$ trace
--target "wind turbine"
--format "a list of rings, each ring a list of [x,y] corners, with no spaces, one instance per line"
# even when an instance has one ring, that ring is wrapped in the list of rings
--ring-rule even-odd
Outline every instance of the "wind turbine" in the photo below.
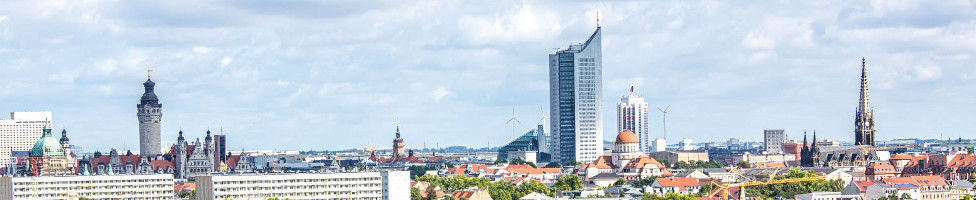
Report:
[[[512,118],[505,123],[507,124],[511,123],[513,128],[512,129],[512,134],[517,137],[515,133],[516,133],[516,124],[520,125],[521,123],[515,116],[515,108],[513,105],[512,114]]]
[[[668,110],[670,106],[671,105],[667,105],[666,108],[662,109],[659,106],[658,108],[661,113],[662,111],[662,123],[664,139],[666,140],[667,139],[666,134],[666,115]]]

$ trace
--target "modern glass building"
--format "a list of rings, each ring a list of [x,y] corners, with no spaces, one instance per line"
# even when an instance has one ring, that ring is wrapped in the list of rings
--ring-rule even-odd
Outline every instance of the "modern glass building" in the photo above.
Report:
[[[602,97],[602,59],[601,28],[598,27],[585,43],[571,45],[566,49],[559,50],[549,55],[550,83],[551,143],[552,160],[560,163],[573,162],[591,162],[603,153]]]
[[[529,131],[515,140],[502,147],[498,151],[498,160],[505,160],[509,159],[509,151],[538,151],[537,158],[544,158],[539,160],[545,161],[548,154],[544,152],[544,147],[546,144],[545,139],[547,134],[544,131],[543,125],[538,125],[537,128]]]

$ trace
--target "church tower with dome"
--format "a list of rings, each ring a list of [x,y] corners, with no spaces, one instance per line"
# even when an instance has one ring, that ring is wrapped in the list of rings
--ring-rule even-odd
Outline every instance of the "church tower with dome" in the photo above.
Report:
[[[155,83],[151,79],[147,78],[147,81],[143,83],[145,91],[137,105],[137,115],[139,122],[139,129],[140,133],[139,137],[140,151],[140,155],[147,157],[154,157],[161,154],[161,140],[160,136],[161,106],[158,101],[158,98],[154,92]]]
[[[621,131],[616,138],[614,145],[614,149],[611,154],[614,165],[619,166],[626,166],[630,160],[638,157],[642,155],[640,148],[640,144],[639,139],[635,133],[629,130]]]
[[[636,180],[656,176],[670,176],[674,175],[662,164],[649,156],[643,154],[640,147],[640,141],[637,135],[633,131],[625,130],[618,134],[614,143],[614,148],[610,155],[604,155],[589,163],[582,164],[577,168],[575,168],[575,172],[582,177],[589,178],[600,176],[603,178],[622,178],[626,180]]]

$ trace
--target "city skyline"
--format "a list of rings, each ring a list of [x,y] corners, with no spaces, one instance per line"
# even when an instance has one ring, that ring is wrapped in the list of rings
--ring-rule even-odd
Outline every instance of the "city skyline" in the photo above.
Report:
[[[140,102],[147,69],[152,69],[159,101],[167,106],[161,129],[163,146],[174,143],[181,128],[190,139],[223,129],[230,149],[346,149],[388,144],[395,132],[394,119],[400,116],[403,139],[410,148],[463,145],[471,147],[498,146],[513,140],[510,125],[505,125],[513,105],[523,122],[539,121],[540,107],[549,108],[548,64],[545,56],[587,37],[599,25],[603,27],[603,124],[616,124],[615,104],[633,83],[651,107],[671,105],[666,124],[672,143],[686,137],[700,142],[738,139],[761,142],[764,129],[785,129],[792,140],[801,140],[799,132],[817,130],[819,138],[853,142],[853,114],[857,108],[862,56],[866,58],[878,140],[966,136],[974,127],[971,114],[976,110],[976,65],[972,57],[976,49],[976,19],[971,2],[919,3],[915,2],[775,3],[732,5],[716,2],[678,2],[661,5],[642,2],[593,2],[561,5],[549,2],[389,2],[373,4],[352,1],[337,5],[303,2],[269,5],[253,2],[202,2],[200,6],[183,7],[184,2],[74,2],[51,6],[41,2],[7,2],[0,4],[0,52],[0,87],[0,111],[51,111],[57,119],[54,130],[68,129],[73,143],[89,151],[138,150],[139,126],[131,106]],[[650,138],[661,137],[661,115],[650,114]],[[615,126],[603,126],[603,139],[612,141],[617,131]],[[520,125],[519,134],[536,127],[532,123]]]

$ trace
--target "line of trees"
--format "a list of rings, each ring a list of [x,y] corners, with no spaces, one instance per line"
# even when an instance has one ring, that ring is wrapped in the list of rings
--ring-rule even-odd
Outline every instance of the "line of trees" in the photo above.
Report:
[[[844,181],[839,179],[835,180],[822,180],[799,182],[754,186],[746,187],[746,194],[750,196],[769,198],[783,198],[792,199],[795,195],[800,194],[810,193],[814,191],[828,191],[839,192],[843,190],[844,186]],[[803,170],[792,168],[784,175],[775,176],[773,180],[789,179],[794,178],[814,177],[817,176],[813,170]]]

